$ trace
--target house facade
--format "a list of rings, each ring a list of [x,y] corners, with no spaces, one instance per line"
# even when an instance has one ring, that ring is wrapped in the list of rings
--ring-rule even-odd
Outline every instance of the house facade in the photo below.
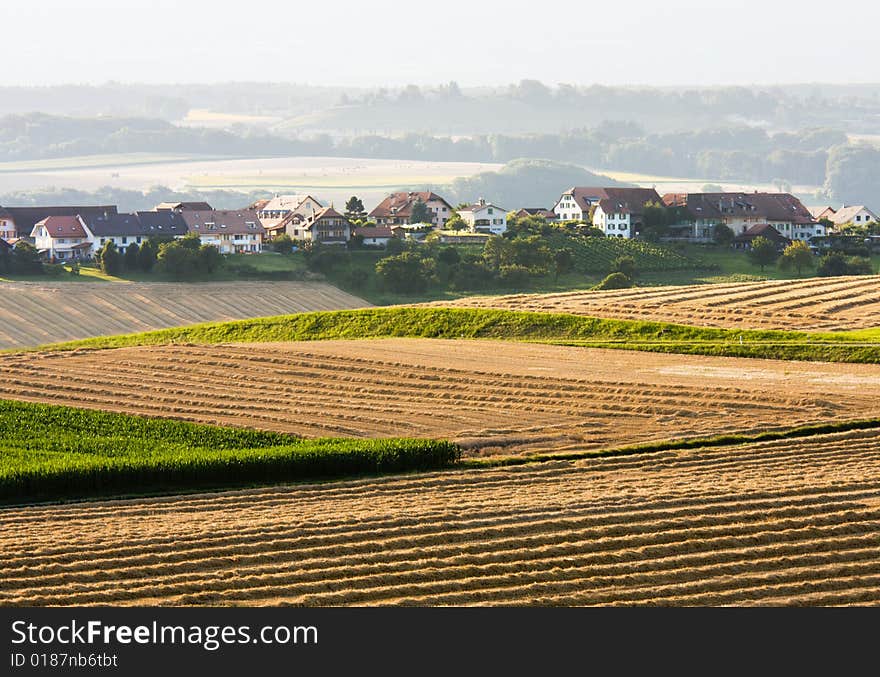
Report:
[[[265,232],[255,210],[214,210],[206,212],[192,211],[180,212],[190,233],[197,233],[202,244],[215,246],[224,254],[260,253],[263,248]]]
[[[4,242],[9,242],[17,238],[15,224],[11,215],[4,209],[0,207],[0,239]]]
[[[119,213],[82,218],[94,237],[94,253],[101,249],[107,242],[113,242],[118,250],[124,253],[131,244],[142,245],[148,238],[179,238],[187,234],[188,228],[182,213],[169,210],[160,211],[142,211],[134,213]]]
[[[302,229],[304,241],[335,245],[340,244],[345,245],[351,238],[352,226],[348,219],[342,214],[338,212],[331,206],[323,209],[314,215],[312,219],[305,223]]]
[[[584,221],[601,230],[607,237],[632,238],[640,234],[645,205],[649,203],[662,204],[661,198],[654,189],[606,187],[574,187],[563,193],[552,210],[559,221]]]
[[[413,208],[418,202],[423,202],[431,215],[431,224],[437,228],[443,229],[454,212],[454,208],[443,198],[435,193],[428,191],[414,192],[400,192],[391,194],[369,213],[368,218],[380,226],[389,226],[406,225],[411,223]]]
[[[875,223],[880,222],[876,213],[864,205],[855,205],[847,206],[845,205],[828,217],[833,223],[837,227],[847,224],[852,224],[856,226],[864,226],[871,222]]]
[[[267,239],[273,239],[281,234],[286,233],[295,239],[301,239],[293,235],[293,230],[298,230],[292,222],[307,222],[323,209],[322,204],[310,195],[276,195],[271,200],[255,203],[257,215],[265,230]],[[297,215],[303,219],[296,219]]]
[[[477,202],[463,209],[458,210],[458,214],[467,225],[471,232],[489,233],[495,235],[500,235],[507,231],[507,214],[506,210],[481,198]]]
[[[379,227],[363,227],[355,229],[352,235],[362,237],[363,244],[369,246],[376,246],[383,247],[387,246],[388,241],[394,237],[394,233],[390,227]]]
[[[68,261],[91,258],[93,246],[95,241],[93,234],[79,216],[49,216],[34,225],[30,234],[38,251],[50,261]]]
[[[2,209],[6,214],[3,220],[12,222],[12,229],[16,233],[13,237],[19,239],[29,239],[36,223],[50,216],[80,216],[89,217],[104,214],[117,214],[117,207],[113,204],[103,206],[57,206],[35,207],[6,207]],[[11,229],[7,225],[7,233]]]
[[[679,221],[669,228],[673,237],[697,241],[709,241],[713,239],[716,225],[723,224],[732,230],[735,236],[742,235],[757,225],[769,225],[785,239],[807,241],[813,237],[825,235],[825,227],[816,221],[808,209],[795,197],[787,193],[755,193],[697,193],[664,195],[663,201],[666,206],[678,208]]]

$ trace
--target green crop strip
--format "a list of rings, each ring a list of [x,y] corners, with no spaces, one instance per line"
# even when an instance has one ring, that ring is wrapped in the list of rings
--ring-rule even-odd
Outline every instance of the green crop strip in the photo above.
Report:
[[[0,400],[0,504],[137,493],[190,490],[259,483],[270,483],[442,468],[452,464],[460,457],[457,445],[447,441],[400,439],[302,439],[290,435],[217,427],[64,407]]]
[[[394,337],[509,340],[656,352],[833,362],[880,363],[880,329],[822,333],[787,331],[743,330],[698,327],[659,322],[603,319],[575,315],[482,309],[427,307],[394,307],[326,312],[317,312],[230,322],[202,324],[136,334],[95,338],[45,346],[48,350],[96,349],[181,343],[202,344],[385,338]]]

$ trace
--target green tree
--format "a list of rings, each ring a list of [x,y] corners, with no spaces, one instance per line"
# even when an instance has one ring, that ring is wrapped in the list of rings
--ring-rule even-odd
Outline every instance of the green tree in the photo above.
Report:
[[[565,274],[573,270],[575,261],[574,254],[570,248],[563,248],[558,250],[554,253],[555,273],[555,280],[557,280],[561,274]]]
[[[198,254],[198,266],[201,271],[208,274],[214,274],[222,265],[224,259],[221,253],[217,247],[213,245],[206,244],[199,247]]]
[[[12,251],[10,259],[10,269],[13,273],[30,275],[33,274],[42,274],[44,271],[44,266],[39,251],[31,244],[23,240],[19,240],[15,245]]]
[[[286,255],[292,253],[295,242],[293,240],[287,233],[283,233],[272,240],[271,245],[273,251]]]
[[[10,272],[11,268],[11,257],[10,248],[1,244],[0,245],[0,274],[5,274]]]
[[[345,204],[345,215],[349,220],[366,218],[366,212],[362,200],[356,196],[352,196]]]
[[[519,289],[521,289],[527,285],[532,275],[532,271],[527,267],[517,264],[502,266],[499,271],[499,280],[504,286]]]
[[[508,239],[498,236],[493,236],[486,241],[482,252],[482,257],[488,267],[496,272],[504,265],[510,265],[514,263],[514,257],[512,241]]]
[[[643,217],[641,233],[642,238],[651,241],[657,241],[668,233],[669,217],[665,205],[655,202],[647,202],[643,208]]]
[[[824,277],[841,276],[847,274],[847,261],[845,256],[838,252],[830,252],[822,257],[817,270],[817,274]]]
[[[130,244],[126,249],[124,255],[124,268],[128,271],[134,271],[138,269],[138,264],[140,249],[139,245],[135,242]]]
[[[804,268],[811,268],[814,263],[814,256],[807,243],[799,240],[793,242],[787,246],[779,260],[779,267],[784,270],[796,269],[798,277]]]
[[[755,265],[759,265],[762,273],[767,265],[774,263],[779,255],[776,245],[768,239],[762,236],[758,236],[752,241],[750,249],[748,251],[748,257]]]
[[[593,288],[597,290],[609,290],[629,288],[633,286],[632,280],[624,274],[620,272],[613,272],[604,278],[599,284]]]
[[[713,235],[714,242],[719,245],[724,246],[730,246],[733,242],[735,238],[735,235],[732,229],[724,224],[720,223],[715,225]]]
[[[461,259],[460,253],[456,247],[448,246],[440,250],[437,257],[438,261],[448,266],[452,266],[459,263]]]
[[[184,243],[185,237],[181,239],[163,243],[159,247],[157,258],[157,266],[160,271],[176,279],[183,279],[191,277],[200,269],[198,249],[193,249],[190,242]]]
[[[108,240],[96,255],[96,259],[102,272],[108,275],[115,276],[121,274],[124,263],[123,255],[118,250],[115,244],[112,240]]]
[[[143,242],[138,253],[137,266],[142,272],[148,273],[152,271],[157,261],[157,247],[151,238]]]
[[[434,278],[434,260],[425,259],[415,252],[405,252],[401,254],[384,258],[377,263],[375,269],[377,275],[385,288],[396,293],[407,294],[414,294],[423,292]]]
[[[411,224],[424,223],[432,224],[433,215],[426,203],[419,198],[413,205],[410,221]]]
[[[630,280],[635,280],[638,275],[635,259],[631,256],[619,256],[612,262],[611,273],[619,272],[625,276]]]
[[[445,224],[445,230],[458,231],[468,230],[468,225],[462,218],[459,214],[455,213]]]
[[[510,240],[512,252],[512,264],[527,267],[534,275],[545,275],[549,273],[553,262],[553,253],[543,238],[537,235],[518,237]]]

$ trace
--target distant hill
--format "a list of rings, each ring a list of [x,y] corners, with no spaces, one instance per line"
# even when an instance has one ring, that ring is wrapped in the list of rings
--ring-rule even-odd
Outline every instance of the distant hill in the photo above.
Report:
[[[472,177],[456,179],[451,185],[439,191],[455,205],[460,202],[472,202],[481,196],[508,210],[513,210],[523,207],[538,207],[551,208],[562,192],[573,186],[628,186],[633,184],[622,183],[603,175],[596,174],[576,165],[536,159],[518,159],[508,163],[498,171],[480,173]]]

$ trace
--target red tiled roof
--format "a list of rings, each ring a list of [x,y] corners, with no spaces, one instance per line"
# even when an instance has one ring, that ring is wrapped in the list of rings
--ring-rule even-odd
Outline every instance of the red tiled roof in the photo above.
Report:
[[[355,230],[354,235],[359,235],[365,238],[390,238],[394,236],[392,228],[388,227],[362,227]]]
[[[750,241],[760,236],[775,242],[788,241],[788,239],[777,231],[774,227],[768,224],[757,224],[750,227],[743,233],[735,237],[735,241]]]
[[[602,210],[618,213],[626,212],[638,215],[642,213],[642,207],[649,202],[663,202],[655,189],[642,188],[596,187],[574,187],[564,194],[573,196],[578,206],[582,211],[587,212],[594,203],[600,203],[604,200],[610,200],[617,204],[617,207],[612,209],[612,203],[606,203]]]
[[[38,229],[45,227],[50,237],[57,238],[78,237],[83,238],[87,236],[78,216],[48,216],[34,225],[31,235],[34,238]]]
[[[214,210],[212,211],[182,211],[182,215],[190,232],[195,232],[201,235],[210,234],[245,234],[250,233],[263,234],[265,230],[262,225],[254,210]],[[213,224],[214,228],[209,228],[206,224]],[[253,228],[248,224],[253,224]]]
[[[374,218],[395,217],[407,217],[411,216],[413,206],[416,202],[421,201],[426,203],[432,201],[442,201],[451,211],[452,207],[446,200],[435,193],[428,191],[422,191],[420,192],[400,192],[392,194],[384,200],[370,212],[369,216]]]
[[[815,219],[806,207],[795,197],[787,193],[734,193],[698,193],[683,195],[671,194],[664,196],[664,202],[670,206],[681,206],[686,208],[693,219],[720,219],[726,217],[759,218],[771,221],[790,222],[800,224],[814,223]]]

